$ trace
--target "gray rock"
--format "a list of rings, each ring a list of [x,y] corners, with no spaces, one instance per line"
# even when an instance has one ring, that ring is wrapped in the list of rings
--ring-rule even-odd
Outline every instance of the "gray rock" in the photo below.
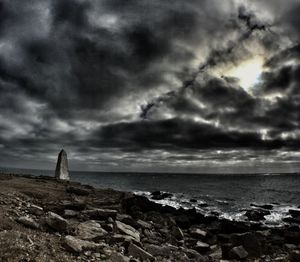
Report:
[[[190,235],[195,238],[200,239],[202,239],[206,237],[207,236],[207,232],[204,231],[198,228],[191,228],[190,231]]]
[[[170,256],[172,251],[171,247],[167,246],[160,246],[152,244],[147,244],[146,246],[145,244],[145,248],[151,255],[155,256],[159,256],[168,257]]]
[[[121,243],[128,242],[128,243],[136,240],[134,239],[136,238],[131,237],[133,236],[119,234],[115,234],[111,236],[110,240],[110,244]]]
[[[39,206],[31,204],[30,203],[30,207],[28,207],[28,213],[38,216],[40,216],[44,214],[43,208]]]
[[[262,253],[261,248],[261,244],[257,237],[256,237],[254,233],[248,232],[240,234],[232,234],[231,237],[231,241],[234,247],[235,246],[243,246],[246,251],[248,252],[250,257],[259,257],[261,254]]]
[[[32,229],[37,229],[39,228],[39,224],[31,218],[27,216],[21,216],[23,217],[19,217],[17,220],[17,222],[26,226],[27,227],[34,228]]]
[[[117,211],[116,210],[108,209],[102,209],[98,208],[96,209],[86,210],[82,211],[82,214],[86,215],[91,219],[108,219],[110,217],[115,219],[117,215]]]
[[[65,210],[64,209],[64,213],[63,216],[67,218],[70,218],[78,216],[79,213],[78,212],[73,210],[67,210],[69,209]]]
[[[69,235],[65,237],[65,241],[64,241],[67,248],[69,250],[72,252],[79,253],[86,250],[95,250],[98,248],[102,248],[106,246],[104,243],[100,244],[84,240],[78,239],[72,236]]]
[[[57,179],[66,180],[70,180],[69,173],[68,165],[67,154],[64,150],[61,150],[58,156],[58,158],[55,172],[55,176]]]
[[[138,221],[137,219],[137,223],[141,228],[146,229],[151,229],[152,227],[153,226],[149,223],[139,219]]]
[[[171,232],[174,237],[178,240],[184,240],[184,235],[182,231],[179,227],[175,226],[173,226],[172,231],[173,232]]]
[[[45,220],[46,224],[51,228],[59,232],[65,232],[69,229],[68,228],[69,225],[67,220],[57,214],[56,214],[52,212],[48,212],[46,215]]]
[[[197,241],[196,245],[195,245],[194,249],[200,253],[206,252],[210,251],[210,245],[201,241]]]
[[[183,251],[188,257],[189,258],[193,260],[191,261],[200,262],[207,262],[207,259],[196,251],[197,250],[189,249],[183,249]]]
[[[294,218],[300,217],[300,210],[294,209],[290,209],[289,212],[290,215]]]
[[[290,262],[299,262],[300,260],[300,251],[298,250],[294,251],[293,250],[290,254],[289,259]]]
[[[108,232],[102,228],[100,224],[95,221],[91,220],[92,221],[87,221],[79,224],[77,227],[77,235],[80,239],[87,240],[98,240],[102,238],[108,234]]]
[[[132,243],[131,242],[128,248],[128,253],[131,257],[132,256],[136,258],[139,258],[143,260],[148,261],[146,260],[154,261],[155,259],[151,254],[134,244]]]
[[[133,227],[123,223],[119,221],[116,221],[116,227],[118,231],[124,234],[128,235],[132,237],[138,242],[140,242],[140,233],[135,229]]]
[[[129,262],[130,260],[129,258],[119,253],[115,252],[113,252],[110,257],[110,261],[115,262]]]
[[[229,258],[232,259],[238,259],[238,260],[246,258],[248,256],[248,252],[245,250],[243,246],[237,246],[239,247],[234,247],[230,250],[229,254]]]

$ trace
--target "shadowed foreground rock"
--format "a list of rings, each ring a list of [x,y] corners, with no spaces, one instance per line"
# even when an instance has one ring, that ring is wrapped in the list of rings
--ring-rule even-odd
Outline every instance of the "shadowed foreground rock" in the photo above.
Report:
[[[288,224],[279,228],[267,228],[259,222],[235,222],[211,216],[207,217],[192,210],[177,209],[157,204],[144,197],[108,189],[97,189],[74,182],[59,180],[50,177],[18,176],[1,176],[0,191],[0,261],[29,261],[33,262],[54,261],[100,261],[115,262],[119,261],[136,262],[147,261],[218,262],[222,260],[237,261],[258,261],[262,262],[281,261],[299,261],[300,227],[296,224]]]

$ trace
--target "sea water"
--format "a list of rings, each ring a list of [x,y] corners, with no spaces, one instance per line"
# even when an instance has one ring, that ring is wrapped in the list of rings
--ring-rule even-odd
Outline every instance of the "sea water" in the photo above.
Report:
[[[300,204],[300,174],[180,174],[158,173],[119,173],[97,172],[70,172],[72,180],[91,185],[98,188],[110,188],[118,190],[135,192],[136,194],[148,196],[151,199],[151,192],[159,190],[165,192],[169,192],[173,195],[167,199],[155,201],[159,203],[176,207],[191,208],[195,208],[200,212],[207,214],[217,214],[221,217],[230,219],[241,220],[245,219],[244,215],[245,209],[249,209],[251,203],[260,204],[271,204],[275,207],[271,210],[271,215],[266,216],[266,223],[270,225],[277,225],[282,223],[282,218],[288,216],[288,210],[292,208],[297,208]],[[53,176],[55,171],[7,169],[0,169],[0,171],[23,174],[44,175]],[[193,202],[189,201],[194,198]]]

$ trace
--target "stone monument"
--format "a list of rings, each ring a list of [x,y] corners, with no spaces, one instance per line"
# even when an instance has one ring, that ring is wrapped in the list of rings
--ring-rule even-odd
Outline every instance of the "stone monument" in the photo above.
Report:
[[[55,172],[55,176],[57,179],[66,180],[70,180],[69,173],[68,165],[67,154],[64,150],[61,150],[58,156],[58,158]]]

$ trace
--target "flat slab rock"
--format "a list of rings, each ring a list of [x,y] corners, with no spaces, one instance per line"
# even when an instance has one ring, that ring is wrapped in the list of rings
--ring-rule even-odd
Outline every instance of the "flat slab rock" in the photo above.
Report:
[[[91,220],[79,224],[77,227],[77,235],[80,239],[87,240],[95,240],[100,239],[107,235],[108,233],[107,231],[102,228],[100,224],[93,220]]]
[[[129,255],[134,257],[135,258],[139,258],[143,260],[148,261],[146,260],[154,261],[155,259],[152,255],[143,249],[132,243],[131,242],[128,248],[128,253]]]
[[[101,244],[79,239],[73,236],[67,235],[69,236],[66,236],[64,241],[65,243],[66,248],[70,251],[77,253],[79,253],[86,250],[96,250],[97,248],[101,248],[106,247],[106,244],[102,243]]]
[[[118,230],[119,231],[124,234],[128,235],[132,237],[138,242],[140,242],[140,235],[139,231],[138,231],[131,226],[130,226],[119,221],[116,221],[116,227]]]

